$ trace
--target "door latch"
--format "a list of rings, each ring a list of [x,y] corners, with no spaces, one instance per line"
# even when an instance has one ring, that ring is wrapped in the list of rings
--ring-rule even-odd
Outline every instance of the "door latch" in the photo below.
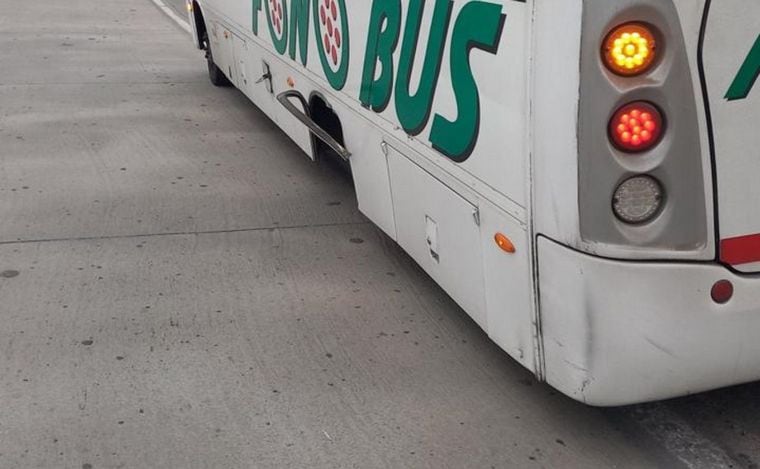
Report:
[[[263,72],[262,76],[257,80],[256,79],[255,84],[265,83],[268,90],[270,94],[273,94],[272,76],[269,65],[265,62],[262,62],[262,66]]]

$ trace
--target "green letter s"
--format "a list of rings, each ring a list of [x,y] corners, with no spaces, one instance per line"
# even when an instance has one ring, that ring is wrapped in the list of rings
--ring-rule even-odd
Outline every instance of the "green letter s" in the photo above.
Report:
[[[430,140],[434,148],[456,162],[463,162],[470,156],[477,141],[480,124],[480,106],[478,90],[469,60],[470,50],[477,48],[495,54],[500,40],[506,16],[502,14],[502,6],[482,1],[471,1],[464,6],[454,26],[450,55],[452,81],[458,112],[456,120],[452,122],[440,115],[435,116],[430,136]]]

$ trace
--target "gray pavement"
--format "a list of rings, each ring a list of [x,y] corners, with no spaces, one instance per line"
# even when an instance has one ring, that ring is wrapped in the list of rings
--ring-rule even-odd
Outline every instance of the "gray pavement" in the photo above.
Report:
[[[753,467],[760,456],[758,385],[750,385],[661,404],[608,410],[583,407],[538,382],[497,348],[405,254],[358,213],[351,183],[338,169],[312,164],[273,124],[235,90],[214,88],[207,82],[202,54],[192,48],[188,37],[148,1],[80,0],[65,2],[0,1],[0,261],[0,468],[70,468],[427,467],[431,468],[532,467]]]
[[[172,9],[176,14],[182,18],[186,18],[188,15],[186,8],[185,0],[165,0],[167,1],[162,1],[162,3]]]

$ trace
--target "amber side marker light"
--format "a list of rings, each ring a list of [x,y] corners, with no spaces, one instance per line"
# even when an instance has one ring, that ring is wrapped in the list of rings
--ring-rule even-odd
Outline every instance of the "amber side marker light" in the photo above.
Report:
[[[652,104],[641,101],[627,104],[618,109],[611,119],[609,126],[609,137],[618,149],[628,152],[642,152],[654,147],[658,144],[663,133],[664,127],[664,120],[661,112]]]
[[[505,235],[501,233],[495,233],[494,239],[499,248],[508,253],[512,254],[516,252],[516,248],[510,239]]]
[[[641,23],[628,23],[617,27],[610,32],[604,41],[603,52],[605,65],[614,73],[625,76],[633,76],[641,74],[649,70],[654,63],[657,53],[657,46],[654,34],[650,28]]]

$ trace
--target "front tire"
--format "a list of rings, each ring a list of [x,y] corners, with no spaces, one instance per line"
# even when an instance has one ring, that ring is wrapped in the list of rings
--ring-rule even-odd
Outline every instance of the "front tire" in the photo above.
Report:
[[[207,33],[204,33],[203,40],[203,49],[205,50],[207,62],[209,79],[214,86],[221,87],[227,87],[232,84],[222,71],[215,63],[213,59],[213,55],[210,42]]]

